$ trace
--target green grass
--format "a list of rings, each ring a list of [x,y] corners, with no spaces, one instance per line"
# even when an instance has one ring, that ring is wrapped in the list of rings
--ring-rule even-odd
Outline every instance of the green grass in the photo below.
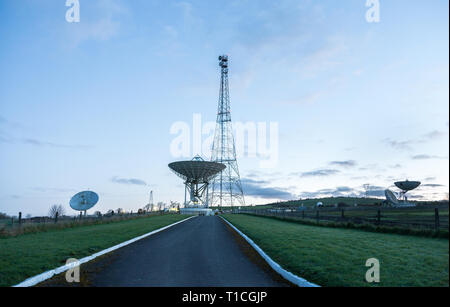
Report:
[[[75,258],[79,259],[146,233],[181,220],[188,217],[184,215],[163,215],[105,224],[77,227],[23,235],[16,237],[4,238],[0,239],[0,286],[12,286],[28,278],[65,264],[67,258]]]
[[[374,233],[350,229],[330,228],[305,225],[263,217],[236,214],[224,216],[244,233],[254,240],[271,258],[287,270],[321,286],[339,287],[344,286],[434,286],[449,286],[449,239],[439,239],[391,234]],[[368,284],[365,280],[366,269],[365,264],[368,258],[376,258],[380,260],[381,268],[381,282],[377,284]]]

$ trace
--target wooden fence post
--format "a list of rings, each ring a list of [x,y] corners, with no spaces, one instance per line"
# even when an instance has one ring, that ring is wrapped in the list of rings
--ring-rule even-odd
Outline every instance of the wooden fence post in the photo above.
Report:
[[[56,212],[55,217],[55,221],[53,222],[57,223],[58,219],[59,212]]]
[[[22,222],[22,212],[19,212],[19,219],[18,223],[19,221],[19,226],[21,226]]]
[[[342,209],[341,212],[341,218],[344,219],[345,219],[344,209]]]
[[[435,208],[435,230],[438,231],[439,231],[440,226],[439,213],[439,209],[437,208]]]
[[[306,211],[302,210],[302,217],[304,220],[305,216],[305,212]]]
[[[381,211],[382,210],[378,209],[377,216],[377,224],[380,225],[381,219]]]
[[[318,223],[320,219],[319,214],[319,210],[316,210],[316,217]]]

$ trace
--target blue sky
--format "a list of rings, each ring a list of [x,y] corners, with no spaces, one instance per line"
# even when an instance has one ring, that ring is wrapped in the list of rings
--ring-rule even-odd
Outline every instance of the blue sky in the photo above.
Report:
[[[449,32],[448,0],[421,1],[413,0],[381,1],[381,19],[379,23],[368,23],[365,18],[367,9],[363,0],[328,1],[288,0],[272,1],[254,0],[222,1],[80,0],[81,23],[66,23],[65,0],[3,0],[0,6],[0,212],[45,215],[52,204],[64,204],[69,214],[68,200],[79,190],[91,189],[100,194],[99,210],[117,209],[136,210],[147,203],[149,191],[153,189],[155,201],[182,201],[184,194],[182,183],[168,168],[167,164],[177,159],[171,156],[170,145],[175,136],[169,132],[174,122],[182,121],[192,125],[193,114],[201,114],[203,121],[215,121],[219,82],[218,54],[230,55],[230,81],[232,117],[235,122],[277,122],[279,126],[279,163],[272,169],[260,169],[259,158],[241,157],[238,161],[248,204],[295,198],[334,195],[357,195],[363,191],[362,185],[370,182],[375,196],[398,179],[420,180],[425,184],[413,194],[418,199],[448,199],[449,115]]]

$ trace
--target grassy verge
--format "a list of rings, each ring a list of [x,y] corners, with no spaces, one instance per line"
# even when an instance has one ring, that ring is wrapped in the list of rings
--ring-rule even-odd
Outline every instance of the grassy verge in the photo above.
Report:
[[[17,237],[0,238],[0,286],[10,286],[18,283],[30,277],[65,264],[67,258],[75,258],[80,259],[102,250],[149,232],[187,218],[185,215],[162,215],[130,220],[120,221],[112,223],[77,227],[22,235]]]
[[[337,287],[348,286],[449,286],[449,239],[427,238],[394,234],[374,233],[352,229],[330,228],[299,224],[270,218],[236,214],[224,216],[240,230],[251,238],[275,261],[281,265],[287,270],[319,285]],[[365,274],[368,269],[365,264],[368,258],[377,258],[380,262],[381,282],[377,284],[368,284],[365,280]]]

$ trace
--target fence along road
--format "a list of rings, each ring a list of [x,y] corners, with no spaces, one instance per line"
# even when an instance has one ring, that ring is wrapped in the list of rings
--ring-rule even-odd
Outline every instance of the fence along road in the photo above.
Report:
[[[243,213],[261,216],[270,216],[289,219],[324,221],[361,224],[372,224],[382,226],[409,228],[418,228],[438,230],[448,230],[449,226],[449,205],[439,205],[437,206],[407,207],[403,208],[371,207],[354,208],[350,207],[344,208],[324,208],[302,209],[298,208],[276,209],[244,209],[235,212],[238,213]]]
[[[164,231],[120,249],[111,254],[91,264],[81,265],[81,278],[85,285],[96,286],[147,286],[208,287],[212,286],[221,287],[269,287],[290,286],[282,278],[267,268],[252,256],[251,261],[237,237],[218,216],[203,216],[195,218],[174,226]],[[44,286],[63,286],[68,285],[63,278],[56,278],[44,284]]]

